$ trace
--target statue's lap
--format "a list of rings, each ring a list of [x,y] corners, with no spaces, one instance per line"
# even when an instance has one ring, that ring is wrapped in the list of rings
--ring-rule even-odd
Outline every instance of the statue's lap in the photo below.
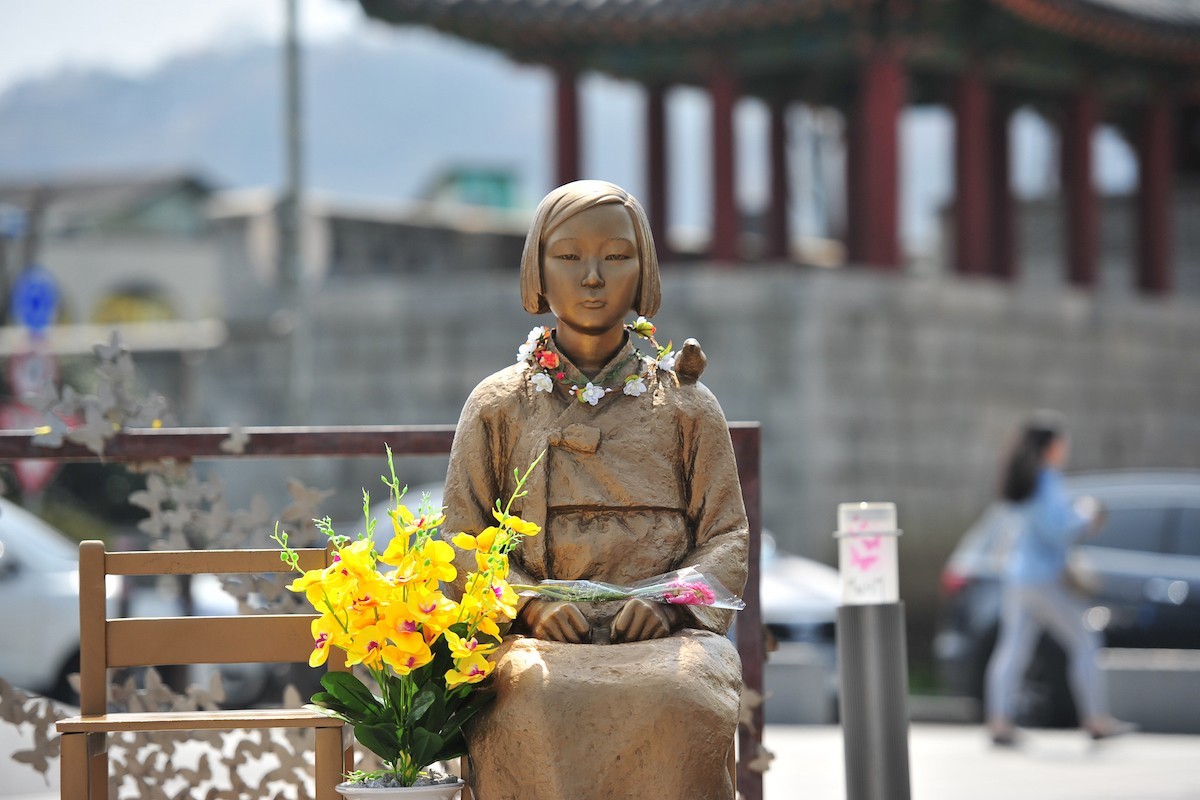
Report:
[[[736,650],[726,638],[704,631],[686,630],[664,639],[615,645],[574,645],[511,636],[500,651],[495,674],[497,699],[469,730],[473,779],[477,800],[615,800],[650,797],[729,800],[734,796],[727,765],[736,729],[741,682],[740,663]]]

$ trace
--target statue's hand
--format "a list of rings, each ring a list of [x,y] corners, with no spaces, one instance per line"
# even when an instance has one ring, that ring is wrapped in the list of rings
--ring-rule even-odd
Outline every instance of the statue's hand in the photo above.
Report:
[[[531,635],[538,639],[568,643],[582,643],[589,638],[590,624],[578,607],[572,603],[560,601],[532,600],[522,609],[521,618]]]
[[[680,381],[685,384],[694,384],[703,372],[707,363],[707,359],[700,346],[699,342],[694,338],[689,338],[684,343],[676,359],[675,372]]]
[[[634,642],[667,637],[678,620],[678,609],[636,597],[627,600],[613,620],[611,627],[611,641],[616,642]]]

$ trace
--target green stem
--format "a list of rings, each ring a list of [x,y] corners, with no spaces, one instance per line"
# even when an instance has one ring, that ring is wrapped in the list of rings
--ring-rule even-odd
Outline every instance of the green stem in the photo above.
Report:
[[[504,510],[504,516],[507,518],[513,504],[517,498],[523,496],[521,491],[528,479],[534,469],[546,455],[546,451],[544,449],[529,466],[524,474],[518,478],[515,488],[509,498]]]

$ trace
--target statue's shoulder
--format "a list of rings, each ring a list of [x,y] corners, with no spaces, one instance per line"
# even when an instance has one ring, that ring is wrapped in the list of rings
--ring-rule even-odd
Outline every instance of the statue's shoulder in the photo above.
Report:
[[[723,417],[723,412],[717,398],[706,385],[698,381],[687,382],[681,381],[675,381],[668,378],[664,381],[667,392],[678,409],[689,416],[704,415],[717,415]]]
[[[528,366],[523,363],[516,363],[494,373],[481,380],[472,391],[466,403],[478,413],[485,414],[491,412],[502,411],[518,403],[527,392],[528,374]]]

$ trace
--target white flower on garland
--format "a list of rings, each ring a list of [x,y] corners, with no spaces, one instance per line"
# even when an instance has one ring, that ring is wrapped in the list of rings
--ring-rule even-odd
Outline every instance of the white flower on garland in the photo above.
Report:
[[[580,402],[585,402],[590,405],[594,406],[604,397],[608,390],[600,386],[595,385],[589,381],[584,388],[578,391]]]
[[[672,351],[658,361],[658,366],[659,368],[672,373],[675,371],[675,366],[677,355],[677,353]]]
[[[538,347],[540,340],[547,334],[548,330],[545,326],[537,326],[530,330],[525,343],[519,347],[516,361],[519,363],[527,360],[534,352]]]
[[[639,316],[632,326],[633,331],[644,337],[652,337],[656,331],[656,327],[644,316]]]
[[[550,376],[544,373],[535,373],[531,379],[536,391],[549,393],[553,392],[554,384]]]
[[[639,373],[628,377],[623,388],[623,393],[628,396],[638,397],[649,390],[643,378]]]

